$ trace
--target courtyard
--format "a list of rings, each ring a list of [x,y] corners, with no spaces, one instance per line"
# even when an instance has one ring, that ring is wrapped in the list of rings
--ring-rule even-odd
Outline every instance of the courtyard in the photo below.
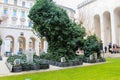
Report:
[[[32,73],[34,72],[23,74],[10,76],[0,77],[0,80],[25,80],[28,78],[31,80],[120,80],[120,67],[119,69],[120,63],[120,58],[107,58],[107,62],[102,64],[91,65],[91,66],[78,67],[59,70],[43,72],[36,72]]]
[[[18,73],[13,73],[9,72],[9,71],[5,64],[6,58],[4,57],[2,61],[0,61],[0,63],[3,65],[1,66],[0,67],[0,80],[15,80],[13,79],[20,80],[26,80],[28,78],[31,80],[49,80],[47,79],[52,80],[119,80],[120,76],[119,77],[120,73],[119,74],[120,68],[119,69],[120,64],[120,54],[110,54],[108,53],[103,56],[107,58],[107,61],[102,63],[83,63],[83,65],[77,66],[68,67],[62,68],[64,67],[59,67],[51,66],[50,64],[50,68],[46,70],[28,71],[26,71]]]

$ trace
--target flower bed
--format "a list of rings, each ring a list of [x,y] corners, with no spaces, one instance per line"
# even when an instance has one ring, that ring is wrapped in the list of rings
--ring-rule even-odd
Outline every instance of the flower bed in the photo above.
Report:
[[[11,56],[7,59],[6,64],[8,68],[10,71],[11,72],[16,72],[27,71],[34,70],[47,69],[49,68],[49,64],[45,63],[40,61],[38,57],[37,59],[37,56],[34,56],[34,58],[33,63],[30,63],[26,62],[26,58],[25,55],[20,56],[16,55],[12,56]],[[14,62],[15,59],[20,59],[20,64],[19,65],[15,65]]]
[[[52,66],[64,67],[73,66],[82,65],[83,63],[83,61],[82,60],[76,61],[63,62],[61,62],[50,60],[42,59],[40,60],[47,64],[54,65]]]
[[[107,60],[105,58],[95,59],[90,60],[87,56],[86,58],[83,59],[83,62],[90,63],[96,63],[101,62],[105,62]]]

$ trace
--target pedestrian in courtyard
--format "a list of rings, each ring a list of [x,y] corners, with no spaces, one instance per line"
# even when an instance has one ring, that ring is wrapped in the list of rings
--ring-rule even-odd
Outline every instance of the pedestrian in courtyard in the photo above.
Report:
[[[104,48],[105,54],[107,51],[107,46],[105,46]]]
[[[109,52],[112,53],[112,43],[109,43],[108,48]]]

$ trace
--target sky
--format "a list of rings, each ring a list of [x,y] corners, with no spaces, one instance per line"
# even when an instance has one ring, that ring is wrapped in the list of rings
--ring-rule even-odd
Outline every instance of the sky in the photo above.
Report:
[[[77,9],[77,5],[81,3],[82,1],[86,1],[84,0],[54,0],[56,3],[64,6],[69,7],[75,10]]]

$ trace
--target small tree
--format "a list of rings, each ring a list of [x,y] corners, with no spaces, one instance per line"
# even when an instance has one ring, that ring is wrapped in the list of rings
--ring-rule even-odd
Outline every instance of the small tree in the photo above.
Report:
[[[93,36],[88,36],[88,38],[86,40],[84,44],[84,53],[85,57],[88,57],[92,54],[96,52],[99,59],[100,55],[101,45],[99,41],[96,36],[97,35],[91,35]]]
[[[67,55],[68,57],[73,56],[71,57],[75,56],[75,51],[76,51],[78,47],[82,48],[84,43],[83,37],[85,36],[85,29],[82,27],[81,27],[74,23],[72,23],[67,14],[66,11],[59,7],[55,5],[55,3],[51,0],[37,0],[35,4],[31,9],[29,13],[29,17],[33,22],[34,24],[33,29],[42,37],[46,37],[46,38],[48,42],[48,53],[57,54],[59,56],[63,56]]]

